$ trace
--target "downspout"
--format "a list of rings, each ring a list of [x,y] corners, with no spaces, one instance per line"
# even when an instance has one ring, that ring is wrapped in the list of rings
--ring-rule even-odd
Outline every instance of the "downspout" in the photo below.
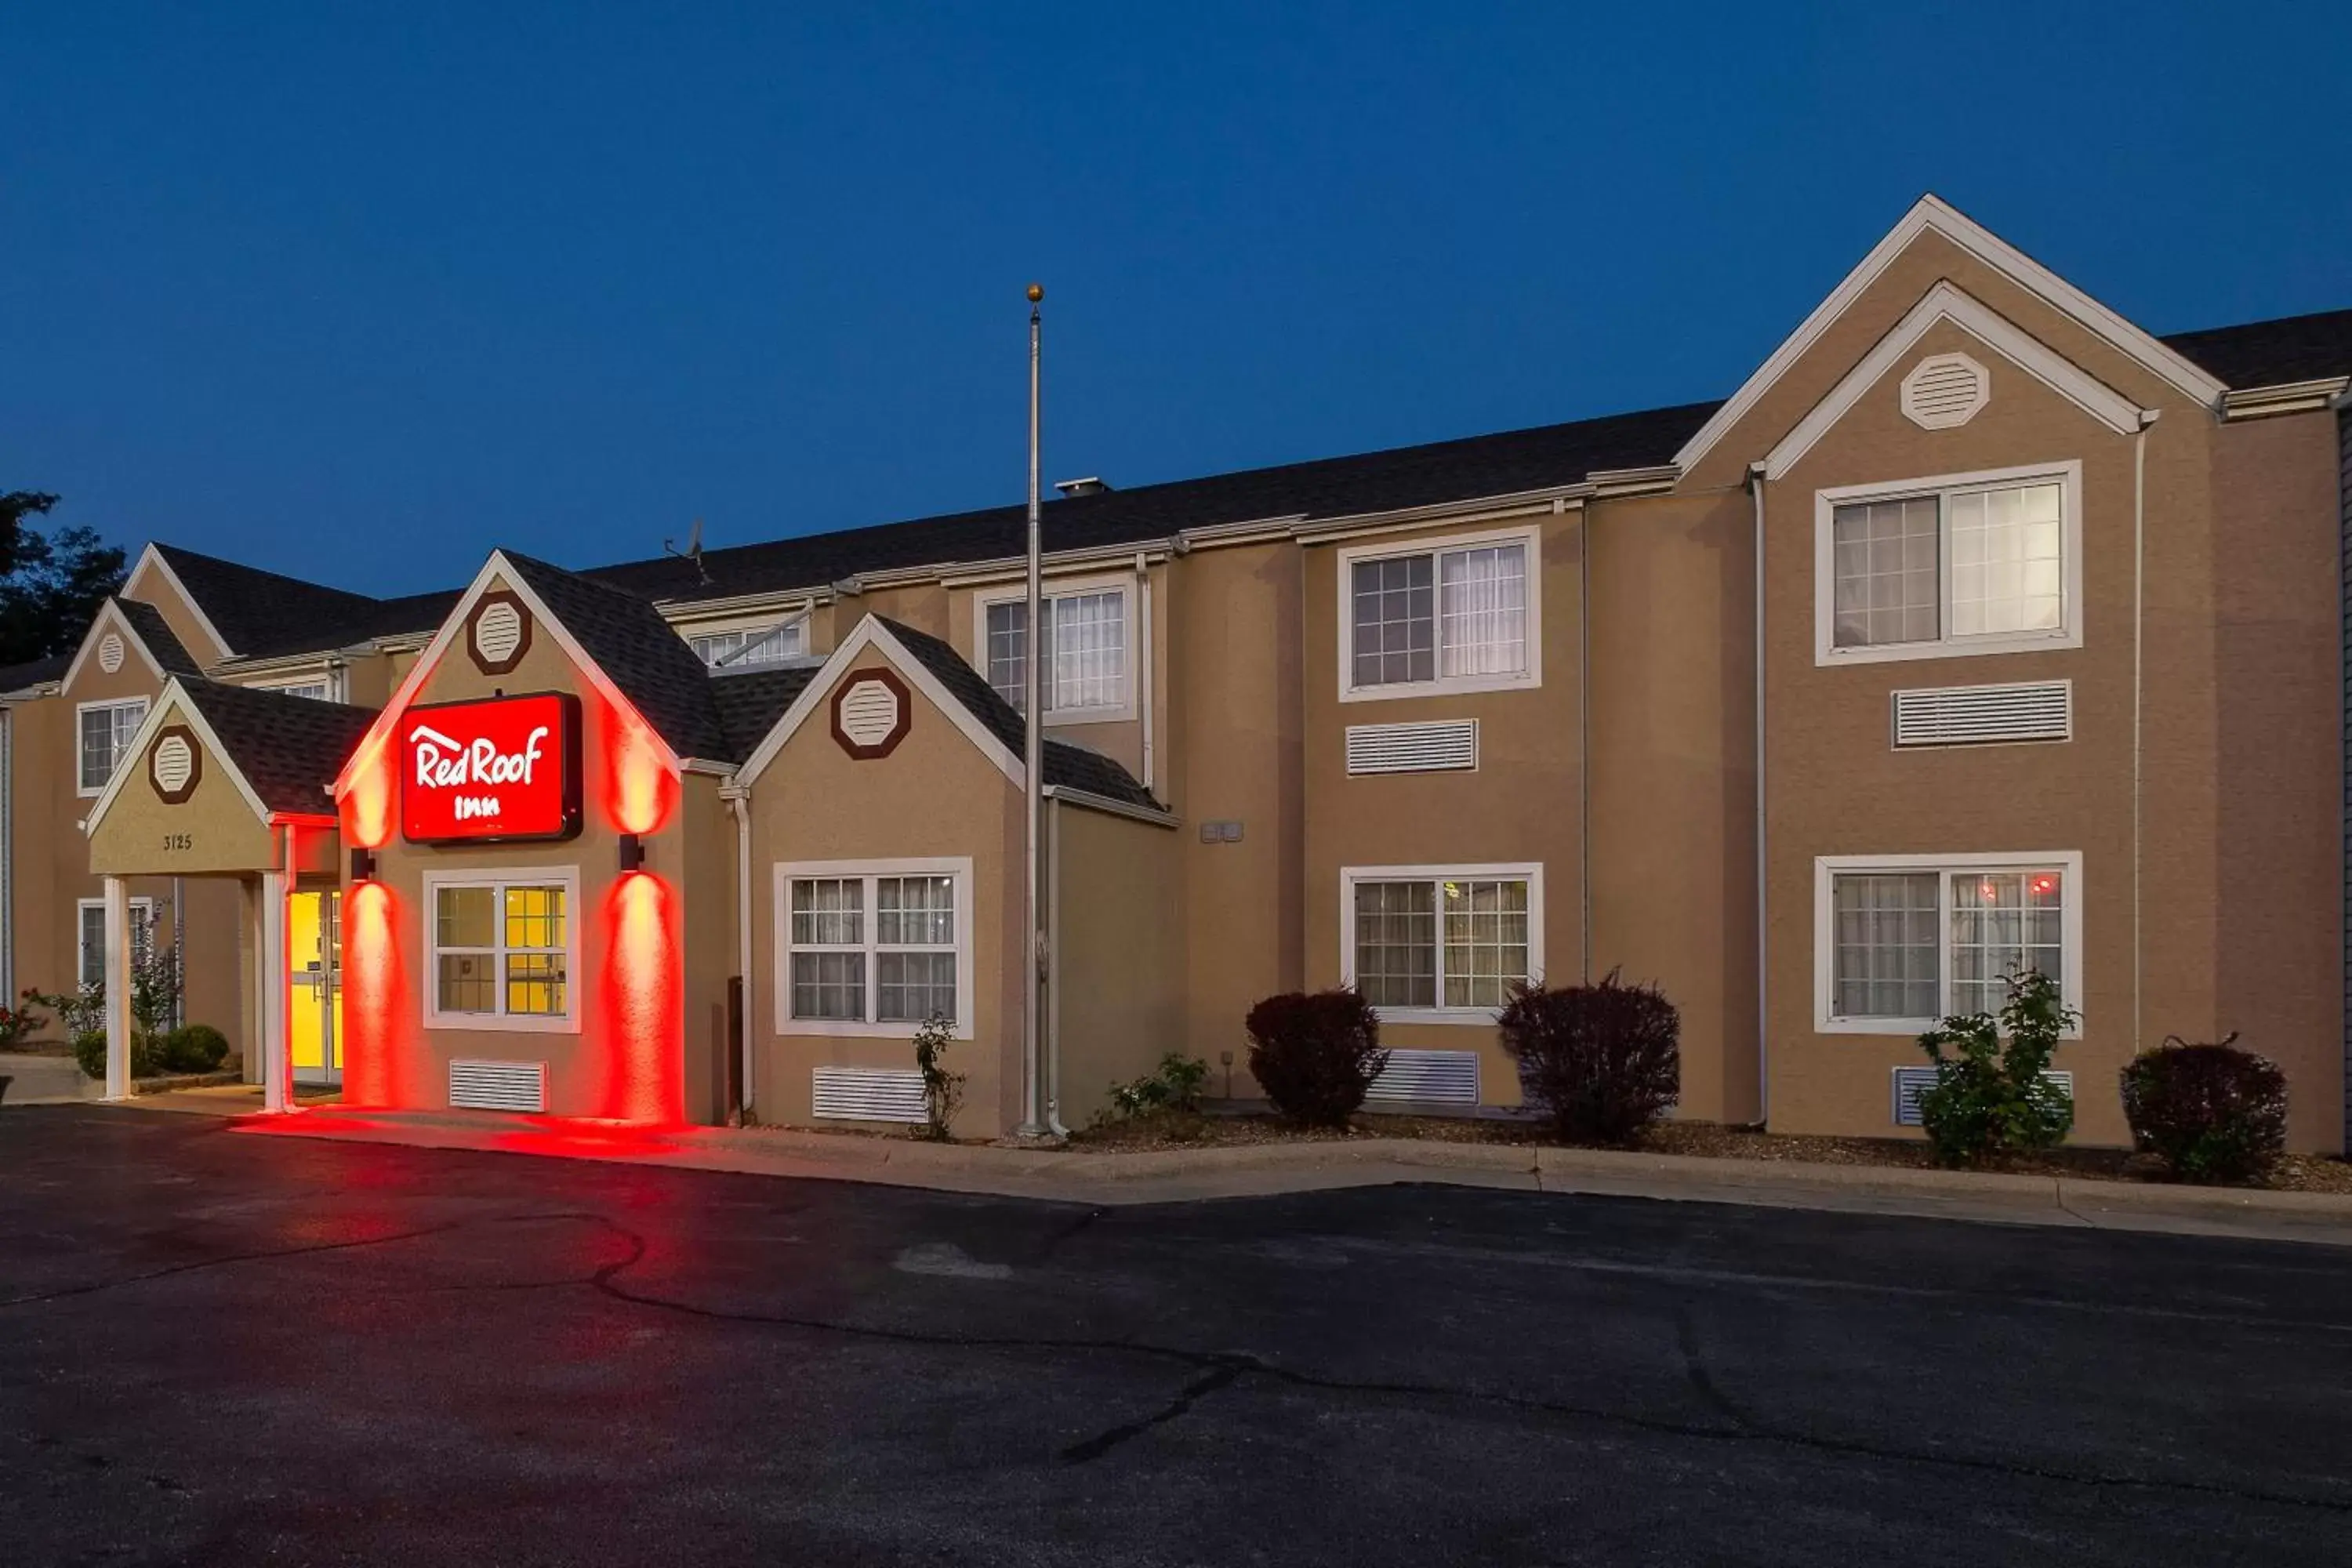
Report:
[[[1580,552],[1580,983],[1588,986],[1592,983],[1592,858],[1591,674],[1591,624],[1593,556],[1592,506],[1589,500],[1579,508]],[[1554,498],[1554,514],[1565,514],[1565,498]]]
[[[1059,1071],[1060,1067],[1059,1035],[1062,966],[1060,963],[1062,861],[1059,832],[1063,805],[1058,797],[1048,803],[1047,838],[1050,877],[1047,910],[1047,993],[1045,1048],[1047,1081],[1046,1125],[1053,1137],[1066,1138],[1070,1132],[1060,1118]]]
[[[1766,465],[1755,462],[1748,470],[1753,511],[1754,643],[1754,722],[1753,763],[1755,778],[1754,873],[1756,887],[1756,927],[1757,1068],[1759,1075],[1759,1123],[1769,1125],[1769,909],[1767,870],[1765,562]]]
[[[2147,434],[2160,411],[2143,409],[2134,439],[2134,592],[2131,784],[2132,884],[2132,1036],[2134,1055],[2143,1048],[2143,1026],[2142,856],[2143,845],[2143,721],[2145,590],[2145,451]]]
[[[1154,737],[1153,710],[1155,703],[1153,642],[1153,598],[1146,554],[1139,550],[1134,560],[1138,581],[1139,661],[1139,700],[1140,714],[1140,784],[1148,795],[1154,789]]]
[[[738,1047],[741,1091],[739,1119],[745,1126],[752,1123],[755,1100],[754,1067],[755,1002],[751,831],[748,809],[748,787],[731,784],[721,786],[720,796],[727,801],[737,828],[737,933],[740,1028]]]

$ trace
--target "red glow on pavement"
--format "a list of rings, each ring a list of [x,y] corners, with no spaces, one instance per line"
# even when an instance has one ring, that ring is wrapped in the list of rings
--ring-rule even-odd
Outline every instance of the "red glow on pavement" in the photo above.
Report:
[[[626,874],[614,884],[605,903],[609,957],[603,978],[604,1078],[596,1114],[608,1120],[642,1124],[677,1124],[685,1121],[681,1025],[682,959],[677,903],[667,883],[648,872]]]
[[[343,913],[343,1100],[352,1106],[419,1107],[414,1067],[419,1048],[408,1015],[409,988],[399,942],[398,906],[393,891],[379,881],[355,884],[345,896]]]
[[[388,841],[393,828],[392,811],[394,795],[388,733],[369,736],[354,763],[351,784],[341,802],[341,833],[347,845],[373,849],[380,848]]]
[[[669,820],[677,802],[679,783],[666,756],[662,743],[644,720],[635,713],[607,702],[598,704],[605,776],[604,789],[608,818],[620,831],[646,835],[656,833]]]

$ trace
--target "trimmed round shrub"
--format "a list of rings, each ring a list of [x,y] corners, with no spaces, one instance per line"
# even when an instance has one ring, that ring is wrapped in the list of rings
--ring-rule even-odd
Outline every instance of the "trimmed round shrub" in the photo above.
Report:
[[[1503,1043],[1516,1060],[1524,1100],[1547,1117],[1556,1136],[1569,1142],[1627,1142],[1677,1101],[1679,1089],[1679,1012],[1654,984],[1627,985],[1614,969],[1599,984],[1552,988],[1538,985],[1518,987],[1498,1019]]]
[[[1387,1064],[1388,1053],[1380,1047],[1378,1016],[1357,991],[1341,989],[1310,994],[1286,994],[1264,998],[1249,1013],[1244,1027],[1250,1039],[1249,1068],[1276,1109],[1290,1119],[1306,1124],[1344,1127],[1364,1100],[1370,1085]]]
[[[229,1052],[229,1044],[224,1034],[213,1026],[193,1023],[163,1036],[158,1052],[163,1070],[175,1073],[208,1073],[220,1069]]]
[[[94,1029],[80,1032],[74,1037],[73,1048],[78,1064],[86,1076],[93,1079],[103,1079],[107,1071],[108,1037],[103,1030]],[[154,1077],[166,1070],[159,1043],[154,1037],[134,1034],[129,1066],[132,1079]]]
[[[2156,1154],[2177,1178],[2191,1182],[2235,1182],[2260,1178],[2284,1152],[2288,1087],[2284,1074],[2271,1060],[2231,1046],[2235,1034],[2219,1044],[2184,1043],[2175,1039],[2130,1061],[2120,1073],[2123,1106],[2137,1148]]]

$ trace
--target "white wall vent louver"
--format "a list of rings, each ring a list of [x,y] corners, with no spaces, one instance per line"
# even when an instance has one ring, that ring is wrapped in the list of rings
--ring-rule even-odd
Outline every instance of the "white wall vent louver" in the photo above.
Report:
[[[1476,769],[1478,763],[1478,721],[1473,720],[1348,726],[1346,733],[1347,773],[1352,775]]]
[[[1914,1127],[1923,1125],[1916,1096],[1936,1083],[1936,1070],[1931,1068],[1897,1067],[1892,1070],[1892,1119],[1895,1125]],[[2074,1096],[2074,1075],[2071,1070],[2045,1069],[2043,1076],[2053,1082],[2072,1100]]]
[[[2045,682],[1895,690],[1893,694],[1893,746],[1902,748],[2069,740],[2071,736],[2071,680]]]
[[[456,1059],[449,1063],[449,1103],[452,1108],[540,1112],[545,1110],[545,1063]]]
[[[120,670],[125,659],[125,646],[120,635],[110,632],[100,641],[98,656],[101,669],[109,675]]]
[[[1964,353],[1947,353],[1924,358],[1904,379],[1900,394],[1902,413],[1916,425],[1927,429],[1946,429],[1964,425],[1986,405],[1990,397],[1990,376],[1984,366]]]
[[[1480,1101],[1478,1056],[1473,1051],[1391,1049],[1387,1065],[1367,1089],[1367,1101],[1392,1103],[1407,1102],[1476,1106]]]
[[[820,1066],[813,1068],[813,1111],[816,1118],[917,1123],[927,1121],[921,1077],[918,1071]]]

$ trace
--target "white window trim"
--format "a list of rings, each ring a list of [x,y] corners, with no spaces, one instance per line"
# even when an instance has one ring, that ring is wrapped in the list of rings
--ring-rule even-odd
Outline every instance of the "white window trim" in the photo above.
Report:
[[[1936,1026],[1941,1018],[1845,1018],[1835,1016],[1835,931],[1832,879],[1840,874],[2010,871],[2055,871],[2062,877],[2061,943],[2067,961],[2062,982],[2062,1001],[2080,1015],[2084,960],[2083,942],[2084,881],[2082,852],[2069,850],[2035,853],[1987,853],[1818,857],[1815,860],[1814,954],[1815,1027],[1822,1034],[1914,1036]],[[1938,1003],[1949,1008],[1951,901],[1939,886],[1937,903]],[[2080,1022],[2062,1037],[2080,1038]]]
[[[1343,702],[1378,701],[1440,695],[1539,689],[1542,683],[1542,529],[1539,524],[1474,532],[1385,538],[1378,542],[1343,548],[1337,552],[1335,608],[1339,700]],[[1426,554],[1433,556],[1453,551],[1516,542],[1525,543],[1527,616],[1526,668],[1518,673],[1434,678],[1431,680],[1357,687],[1353,684],[1352,569],[1358,562]],[[1433,571],[1433,593],[1443,593]]]
[[[714,673],[789,667],[815,657],[809,652],[814,634],[813,606],[803,604],[790,608],[696,621],[672,622],[673,629],[690,647],[696,637],[723,636],[737,633],[772,633],[791,623],[799,623],[802,651],[757,664],[740,663],[712,668]]]
[[[78,992],[86,982],[82,978],[89,971],[89,952],[87,939],[87,913],[93,910],[104,911],[105,899],[77,899],[76,905],[76,951],[75,988]],[[135,922],[153,922],[154,905],[152,898],[139,897],[126,900],[130,917]]]
[[[152,708],[152,699],[142,697],[114,699],[77,703],[72,744],[72,763],[76,777],[76,795],[81,798],[94,798],[103,794],[111,777],[95,785],[84,784],[81,773],[82,756],[83,714],[95,710],[117,710],[134,706],[140,710],[140,723],[132,726],[133,736]],[[114,761],[115,771],[119,772],[126,759],[119,754]]]
[[[1343,988],[1356,986],[1356,889],[1358,882],[1523,879],[1528,883],[1528,984],[1540,984],[1543,976],[1544,891],[1541,862],[1342,867],[1339,876],[1340,975]],[[1500,1015],[1501,1008],[1438,1006],[1426,1008],[1376,1007],[1382,1023],[1493,1026]],[[1443,909],[1438,931],[1439,994],[1443,995]]]
[[[325,701],[340,703],[346,701],[346,672],[342,668],[328,667],[303,674],[274,677],[245,683],[251,689],[288,692],[297,688],[323,685],[326,689]]]
[[[1041,590],[1045,600],[1116,591],[1120,593],[1124,653],[1120,701],[1117,704],[1047,710],[1047,727],[1129,721],[1137,717],[1136,689],[1139,658],[1137,576],[1131,572],[1045,578]],[[992,606],[1026,601],[1024,584],[974,592],[972,598],[972,664],[985,681],[988,677],[988,612]]]
[[[1815,490],[1816,666],[1830,666],[1969,657],[2081,647],[2083,640],[2083,489],[2080,459]],[[2063,622],[2059,631],[1982,636],[1954,639],[1948,633],[1937,641],[1842,648],[1835,645],[1833,512],[1838,505],[1915,497],[1927,493],[2036,480],[2057,481],[2061,486]],[[1945,520],[1938,516],[1939,625],[1948,625],[1950,534]]]
[[[972,858],[966,857],[777,862],[772,868],[772,989],[775,1032],[781,1036],[911,1039],[919,1025],[913,1022],[883,1022],[795,1018],[791,1012],[791,884],[793,879],[929,876],[951,878],[954,885],[957,980],[957,1016],[953,1022],[954,1039],[971,1040],[974,1033],[973,912],[975,906]],[[867,1012],[872,1013],[879,966],[866,964]],[[870,933],[866,951],[873,952],[870,931],[876,912],[869,904],[863,911]]]
[[[423,1021],[425,1028],[492,1032],[578,1034],[582,1027],[583,976],[580,961],[581,903],[579,867],[575,866],[497,867],[425,872],[420,899],[423,926]],[[551,1016],[444,1012],[438,1003],[437,891],[445,887],[499,885],[561,886],[565,893],[566,1014]],[[503,1007],[505,978],[502,968],[496,980],[499,1003]],[[496,915],[503,922],[502,906]]]

